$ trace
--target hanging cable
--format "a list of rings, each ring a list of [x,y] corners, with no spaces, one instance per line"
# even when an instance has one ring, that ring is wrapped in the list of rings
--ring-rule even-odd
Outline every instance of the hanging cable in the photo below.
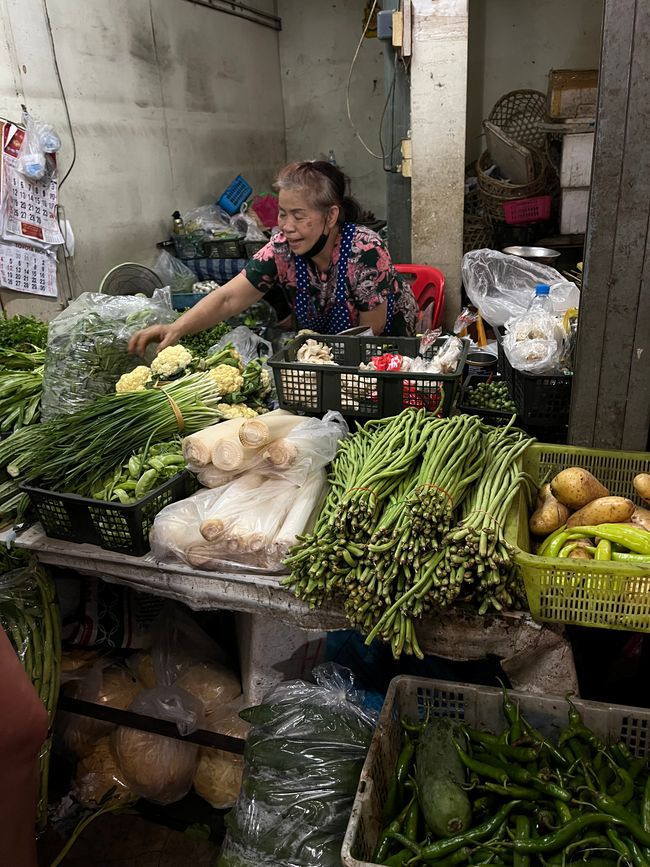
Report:
[[[60,72],[49,11],[47,3],[47,0],[42,0],[54,65],[56,75],[64,107],[73,149],[72,160],[65,174],[59,182],[59,188],[61,188],[75,165],[77,153],[75,136],[73,130],[67,99]]]
[[[373,4],[368,15],[366,22],[351,63],[348,76],[346,90],[346,103],[348,119],[356,137],[365,149],[372,157],[383,160],[382,154],[378,154],[371,150],[365,142],[358,131],[352,119],[350,104],[350,89],[353,70],[361,48],[364,39],[370,24],[370,22],[377,6],[378,0],[374,0]]]

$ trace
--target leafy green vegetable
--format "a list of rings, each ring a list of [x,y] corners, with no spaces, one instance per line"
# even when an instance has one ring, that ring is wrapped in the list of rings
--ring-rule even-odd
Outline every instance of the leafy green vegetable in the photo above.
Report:
[[[195,358],[207,357],[211,348],[227,333],[231,330],[231,326],[226,323],[218,323],[213,327],[200,332],[194,335],[183,337],[182,341],[182,345],[190,351]]]
[[[92,403],[96,398],[113,392],[119,377],[142,363],[141,359],[129,355],[127,350],[129,338],[136,332],[154,324],[171,322],[177,317],[167,300],[168,296],[156,294],[150,299],[143,296],[108,296],[92,293],[85,293],[80,296],[50,324],[44,375],[44,391],[42,401],[42,416],[46,421],[60,414],[70,414]]]
[[[9,318],[0,317],[0,347],[28,352],[34,347],[43,349],[47,344],[48,324],[30,316],[17,315]]]

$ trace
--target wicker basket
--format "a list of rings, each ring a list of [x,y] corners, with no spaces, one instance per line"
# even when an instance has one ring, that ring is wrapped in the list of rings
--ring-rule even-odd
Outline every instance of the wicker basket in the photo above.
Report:
[[[553,186],[553,174],[551,165],[536,151],[532,151],[536,170],[534,180],[526,184],[517,185],[489,176],[486,172],[493,162],[488,151],[484,151],[477,163],[477,174],[481,197],[485,211],[491,219],[504,222],[503,203],[512,200],[529,198],[544,194]]]
[[[546,120],[546,95],[540,91],[532,90],[514,90],[501,97],[491,110],[488,120],[500,128],[512,138],[523,145],[545,153],[547,145],[547,134],[539,128],[539,122]]]
[[[492,240],[493,236],[491,224],[486,218],[480,215],[465,214],[463,228],[463,252],[466,253],[473,250],[489,248],[492,246]]]

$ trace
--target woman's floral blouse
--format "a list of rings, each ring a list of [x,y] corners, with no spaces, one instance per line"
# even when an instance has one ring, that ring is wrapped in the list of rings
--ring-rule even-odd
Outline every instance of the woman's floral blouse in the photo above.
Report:
[[[390,293],[394,294],[393,319],[390,333],[395,336],[413,335],[415,331],[417,305],[410,287],[393,268],[389,253],[377,233],[363,226],[356,226],[348,263],[348,304],[352,326],[358,326],[360,311],[369,311],[387,301]],[[262,293],[280,287],[292,302],[296,291],[296,274],[294,257],[282,232],[278,231],[264,247],[260,249],[247,264],[244,273],[248,280]],[[334,304],[341,235],[339,234],[332,253],[332,261],[326,273],[320,273],[312,262],[308,262],[308,271],[310,278],[310,287],[318,314],[327,313]]]

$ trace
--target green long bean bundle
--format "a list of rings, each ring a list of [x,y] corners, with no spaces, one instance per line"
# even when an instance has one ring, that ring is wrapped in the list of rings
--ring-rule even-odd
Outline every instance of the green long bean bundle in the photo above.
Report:
[[[470,602],[484,612],[490,607],[500,609],[522,601],[510,554],[502,533],[507,512],[524,479],[517,460],[531,440],[520,431],[487,427],[475,415],[438,419],[420,410],[408,409],[398,416],[367,424],[344,443],[330,471],[330,491],[311,535],[300,538],[286,562],[292,573],[283,583],[314,608],[333,598],[341,600],[350,624],[368,636],[368,643],[376,636],[391,644],[395,658],[404,653],[422,656],[416,633],[416,622],[425,612],[442,610],[457,601]]]

